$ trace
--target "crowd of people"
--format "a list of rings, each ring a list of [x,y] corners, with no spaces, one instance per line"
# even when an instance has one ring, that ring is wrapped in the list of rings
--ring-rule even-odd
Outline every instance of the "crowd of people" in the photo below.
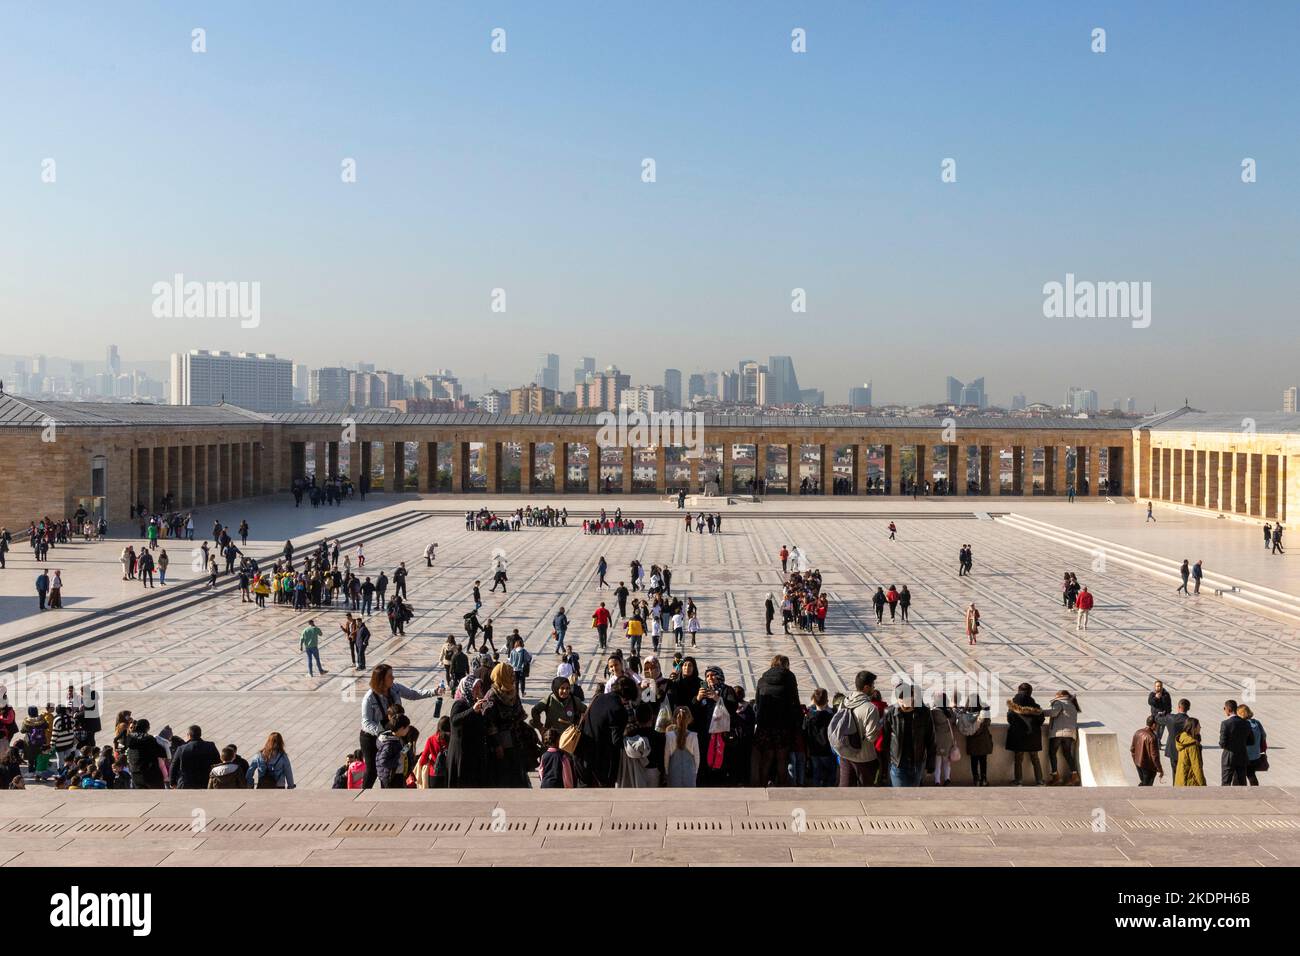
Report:
[[[320,483],[314,473],[304,478],[295,478],[290,486],[296,507],[300,507],[305,498],[312,507],[341,505],[344,500],[353,497],[355,489],[350,479],[345,475],[330,476]],[[369,477],[363,476],[361,480],[360,497],[362,501],[369,489]]]
[[[501,514],[482,507],[477,511],[467,511],[465,515],[465,524],[466,530],[516,531],[528,526],[558,527],[567,525],[568,515],[567,508],[556,509],[549,507],[519,508],[512,512]]]

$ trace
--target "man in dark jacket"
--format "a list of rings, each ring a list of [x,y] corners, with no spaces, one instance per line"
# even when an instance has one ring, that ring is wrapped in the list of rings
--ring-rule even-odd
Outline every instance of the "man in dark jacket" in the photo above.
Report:
[[[1248,721],[1237,715],[1237,701],[1228,699],[1224,705],[1225,719],[1221,722],[1219,741],[1222,750],[1221,767],[1221,785],[1226,786],[1247,786],[1246,772],[1249,762],[1247,747],[1255,742],[1253,732]]]
[[[135,720],[132,731],[126,738],[127,761],[134,789],[164,789],[164,782],[162,768],[158,760],[166,758],[166,752],[156,738],[149,733],[150,725],[147,719]]]
[[[1154,684],[1152,692],[1148,696],[1148,703],[1150,710],[1150,716],[1157,719],[1155,731],[1155,736],[1157,747],[1161,744],[1164,731],[1164,726],[1159,723],[1159,717],[1169,715],[1174,707],[1171,696],[1161,681],[1157,680]]]
[[[187,742],[176,749],[171,761],[170,774],[173,787],[180,789],[204,789],[208,787],[209,777],[212,767],[222,762],[220,755],[214,743],[203,739],[199,725],[189,726]]]
[[[788,656],[778,655],[772,659],[771,666],[757,681],[754,700],[755,730],[752,748],[750,787],[766,787],[775,775],[775,786],[789,786],[788,763],[794,735],[802,716],[799,701],[797,679],[790,671]]]
[[[582,726],[578,755],[599,787],[613,788],[617,780],[630,707],[639,700],[639,688],[632,678],[624,676],[619,678],[611,692],[602,693],[593,700]]]
[[[929,708],[919,700],[912,685],[898,686],[895,701],[882,716],[882,752],[888,752],[890,761],[890,782],[893,787],[920,787],[923,774],[934,773],[936,761],[935,730]]]
[[[1153,715],[1158,726],[1168,729],[1168,738],[1165,744],[1165,756],[1170,762],[1172,771],[1176,771],[1177,759],[1177,749],[1176,742],[1186,723],[1189,718],[1190,701],[1185,698],[1178,700],[1177,709],[1174,713]]]

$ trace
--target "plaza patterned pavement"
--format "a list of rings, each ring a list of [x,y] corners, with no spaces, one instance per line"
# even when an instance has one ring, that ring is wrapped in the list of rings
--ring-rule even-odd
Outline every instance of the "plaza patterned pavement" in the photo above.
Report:
[[[302,544],[396,513],[430,512],[404,528],[366,541],[367,573],[407,563],[409,598],[416,615],[403,638],[391,636],[383,616],[373,617],[369,663],[393,663],[400,681],[419,688],[435,687],[442,677],[437,656],[448,632],[460,637],[474,579],[483,580],[484,618],[493,617],[499,649],[516,626],[535,657],[526,703],[549,690],[551,617],[564,605],[572,621],[568,640],[581,654],[587,684],[600,670],[590,613],[602,598],[615,608],[612,592],[596,590],[596,561],[605,555],[612,584],[627,579],[631,559],[672,567],[674,593],[696,600],[702,625],[696,659],[724,667],[728,681],[751,689],[774,654],[787,654],[804,696],[815,686],[844,689],[862,667],[882,675],[992,673],[1008,697],[1020,681],[1032,682],[1041,701],[1062,687],[1079,693],[1087,723],[1117,732],[1122,748],[1146,715],[1145,699],[1152,680],[1162,678],[1175,697],[1188,696],[1209,730],[1216,727],[1224,697],[1250,698],[1268,730],[1273,757],[1269,784],[1300,784],[1300,773],[1288,759],[1300,698],[1300,637],[1293,626],[1205,595],[1187,598],[1156,577],[1114,566],[1094,574],[1083,554],[965,509],[967,501],[910,509],[910,502],[769,502],[726,508],[721,535],[686,533],[681,514],[668,504],[646,499],[564,500],[575,516],[567,528],[526,527],[517,532],[466,532],[459,498],[375,500],[365,510],[297,511],[280,500],[250,503],[245,510],[265,539],[249,545],[253,554],[272,554],[290,533]],[[39,664],[45,670],[103,671],[107,714],[124,708],[177,731],[198,722],[207,738],[251,752],[273,729],[285,735],[299,787],[324,788],[356,740],[364,676],[351,668],[337,608],[299,614],[273,605],[262,610],[223,593]],[[781,545],[798,546],[821,572],[832,605],[825,634],[768,635],[763,624],[763,597],[779,590]],[[98,606],[133,599],[140,587],[119,581],[118,541],[56,550]],[[650,515],[644,535],[583,536],[577,512],[620,504]],[[32,565],[19,546],[3,578],[4,616],[0,636],[34,628],[38,615],[18,610]],[[1058,581],[1069,568],[1097,595],[1090,630],[1082,634],[1061,604]],[[911,623],[876,623],[870,599],[877,585],[908,584],[913,596]],[[325,633],[321,654],[329,675],[308,677],[297,636],[313,615]],[[965,606],[974,600],[984,621],[978,648],[968,647],[963,625]],[[509,563],[508,594],[490,593],[492,554],[500,549]],[[418,702],[409,709],[422,734],[434,726],[432,702]],[[974,548],[974,574],[958,578],[956,555],[964,542]],[[439,542],[436,568],[427,570],[421,553],[430,540]],[[886,511],[899,526],[898,539],[888,540]],[[174,556],[178,581],[194,576]],[[1207,746],[1207,770],[1217,765],[1217,753]]]

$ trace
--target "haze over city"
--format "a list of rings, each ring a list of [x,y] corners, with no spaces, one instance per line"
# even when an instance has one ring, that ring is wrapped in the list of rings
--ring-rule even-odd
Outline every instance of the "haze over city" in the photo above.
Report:
[[[543,351],[615,363],[635,381],[657,382],[665,367],[724,370],[746,355],[788,354],[831,402],[868,379],[887,402],[935,402],[945,375],[987,378],[991,401],[1055,400],[1071,382],[1159,407],[1274,408],[1294,375],[1290,352],[1297,196],[1292,170],[1300,156],[1294,124],[1276,122],[1291,109],[1295,5],[1258,3],[1227,25],[1211,15],[1184,19],[1122,3],[1064,12],[1021,3],[989,9],[831,4],[795,13],[783,6],[542,9],[512,3],[484,10],[395,3],[382,21],[345,8],[238,4],[202,10],[149,2],[120,9],[11,7],[0,43],[0,77],[9,93],[1,171],[7,202],[0,280],[8,352],[98,360],[111,340],[129,357],[159,361],[189,347],[274,353],[314,367],[359,359],[410,374],[451,367],[466,381],[528,382]],[[1070,273],[1092,280],[1152,283],[1151,325],[1138,330],[1122,319],[1044,319],[1042,286]],[[255,329],[227,319],[155,319],[151,286],[178,273],[197,280],[260,282],[263,316]],[[1093,28],[1106,29],[1105,53],[1089,48]],[[791,312],[793,289],[805,290],[807,312]],[[806,53],[791,52],[794,28],[806,31]],[[491,311],[493,289],[506,290],[506,311]],[[493,28],[506,30],[505,52],[491,49]],[[190,49],[195,27],[205,30],[205,52]],[[1257,180],[1243,183],[1244,159],[1256,161]],[[955,182],[941,180],[943,160],[955,160]],[[43,180],[44,160],[56,161],[57,179]],[[643,181],[644,159],[654,159],[654,182]],[[353,160],[355,183],[339,174]]]

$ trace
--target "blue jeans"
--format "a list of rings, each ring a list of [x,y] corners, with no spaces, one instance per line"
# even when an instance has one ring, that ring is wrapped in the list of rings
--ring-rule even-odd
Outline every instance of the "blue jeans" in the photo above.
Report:
[[[314,658],[316,667],[320,669],[323,674],[325,672],[319,655],[319,647],[306,648],[306,653],[309,676],[314,676],[312,664]]]
[[[911,767],[907,766],[901,767],[890,765],[890,773],[891,787],[919,787],[924,773],[924,767]]]
[[[830,787],[836,785],[837,777],[837,766],[835,756],[814,756],[808,757],[809,771],[812,787]]]
[[[807,761],[805,753],[795,752],[791,752],[789,759],[788,770],[791,780],[792,785],[799,787],[805,786]]]

